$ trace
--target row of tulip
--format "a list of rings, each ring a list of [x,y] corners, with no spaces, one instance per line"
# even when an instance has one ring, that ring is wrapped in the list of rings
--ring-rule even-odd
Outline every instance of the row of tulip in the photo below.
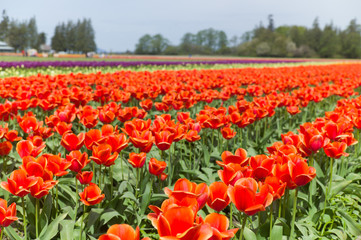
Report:
[[[279,59],[275,60],[258,60],[254,59],[240,60],[232,60],[218,60],[196,61],[154,61],[148,60],[144,61],[13,61],[15,62],[7,61],[0,61],[0,68],[12,68],[16,67],[27,68],[37,68],[58,67],[108,67],[106,66],[115,67],[120,67],[140,66],[144,65],[155,66],[184,65],[190,64],[193,65],[201,65],[208,64],[206,65],[225,64],[241,64],[276,63],[285,63],[302,62],[306,62],[306,60],[283,60]]]
[[[152,185],[162,188],[162,181],[168,180],[168,186],[173,185],[178,166],[183,161],[191,166],[197,166],[192,160],[192,149],[188,149],[189,161],[184,159],[186,154],[185,149],[176,149],[175,142],[194,142],[208,137],[200,129],[222,129],[223,138],[233,138],[235,134],[232,123],[242,128],[258,119],[273,115],[274,107],[306,105],[312,100],[317,102],[323,98],[336,94],[347,97],[356,94],[353,90],[359,86],[360,78],[355,71],[356,65],[350,65],[350,70],[347,74],[340,71],[346,67],[341,65],[324,78],[325,83],[316,87],[306,87],[293,91],[290,98],[283,100],[285,95],[272,93],[267,97],[255,97],[251,103],[241,100],[234,106],[227,108],[217,108],[204,107],[195,119],[191,118],[189,113],[177,113],[178,124],[169,114],[156,116],[154,120],[142,120],[148,111],[152,117],[151,106],[140,102],[143,110],[136,108],[119,108],[120,104],[110,103],[97,109],[85,104],[94,101],[105,103],[108,99],[100,100],[94,94],[87,101],[79,101],[78,108],[74,105],[69,105],[69,97],[64,84],[62,90],[56,93],[61,102],[54,102],[54,108],[43,108],[43,111],[58,108],[53,115],[47,114],[45,121],[48,127],[44,127],[38,119],[43,113],[39,111],[36,115],[30,112],[16,118],[17,122],[10,122],[10,127],[16,127],[20,131],[20,136],[27,139],[18,143],[16,149],[23,164],[10,175],[9,179],[3,183],[2,187],[23,200],[25,195],[29,193],[36,199],[44,199],[52,195],[54,208],[49,218],[54,220],[67,216],[58,212],[65,205],[57,196],[64,194],[61,182],[68,169],[74,172],[75,186],[74,190],[78,193],[78,181],[84,186],[81,193],[75,195],[75,210],[72,219],[89,219],[92,212],[88,213],[86,207],[82,212],[78,207],[78,197],[86,205],[100,204],[105,198],[109,205],[120,191],[114,189],[120,187],[113,175],[113,167],[120,159],[121,182],[133,182],[135,187],[134,199],[146,199],[146,194],[142,190],[152,189]],[[344,142],[350,145],[355,142],[350,129],[350,122],[333,116],[330,121],[316,124],[317,131],[308,124],[302,126],[299,137],[289,134],[288,138],[295,142],[291,148],[286,141],[286,148],[279,144],[274,146],[274,152],[270,151],[270,156],[259,155],[247,158],[245,150],[239,149],[234,156],[231,152],[223,152],[221,165],[224,169],[219,173],[224,185],[219,183],[197,186],[185,179],[178,180],[173,191],[165,189],[169,199],[161,209],[152,206],[153,214],[148,215],[161,238],[168,239],[170,235],[177,238],[184,239],[200,234],[198,239],[207,239],[217,236],[228,239],[235,235],[236,230],[228,230],[228,221],[224,215],[210,214],[203,219],[196,217],[198,211],[207,203],[221,212],[219,200],[212,204],[209,190],[214,188],[216,193],[229,197],[238,209],[249,215],[256,213],[247,209],[255,204],[249,202],[245,206],[232,191],[247,186],[256,193],[259,187],[262,196],[253,198],[265,203],[252,211],[261,211],[277,198],[271,190],[278,184],[291,189],[296,185],[300,186],[305,184],[315,176],[312,167],[305,168],[305,157],[312,151],[317,152],[315,145],[331,149],[335,142]],[[21,140],[17,131],[4,126],[1,131],[2,144],[0,148],[3,159],[3,172],[6,173],[18,163],[13,161],[8,166],[6,155],[12,155],[12,142]],[[20,101],[25,102],[31,97],[43,98],[52,94],[50,90],[34,92],[34,88],[23,88],[6,79],[11,94],[3,97],[23,96]],[[28,228],[25,220],[26,210],[32,205],[31,201],[22,201],[24,233],[29,229],[35,230],[35,237],[44,237],[45,232],[39,233],[38,221],[41,204],[44,214],[45,202],[35,200],[35,225]],[[6,120],[37,105],[19,105],[16,99],[16,104],[8,102],[1,106],[7,106],[1,117]],[[158,178],[148,178],[151,184],[146,183],[146,187],[142,186],[141,176],[145,174],[144,166],[147,155],[155,154],[152,148],[154,142],[160,151],[159,155],[149,161],[149,172]],[[110,229],[107,236],[99,237],[105,239],[118,239],[113,236],[123,231],[133,235],[135,239],[139,238],[139,229],[134,230],[126,225],[117,225]],[[123,153],[129,154],[129,164],[135,168],[134,179],[124,176]],[[136,202],[125,202],[136,211],[143,211],[144,206],[136,206]],[[15,219],[13,204],[11,208],[4,207],[10,219]],[[117,124],[115,118],[124,123],[121,134],[118,128],[107,123]],[[344,126],[335,133],[326,129],[335,129],[331,122]],[[81,223],[79,229],[78,238],[84,237],[83,228],[89,229]],[[31,85],[37,85],[35,78],[22,79],[22,82],[30,81]],[[267,92],[255,93],[254,88],[249,88],[247,92],[256,96]],[[184,211],[188,213],[183,222],[173,216],[182,216]],[[107,197],[100,192],[108,187],[111,188]],[[38,156],[47,147],[52,153]],[[247,118],[247,125],[236,120],[239,114],[241,120]],[[170,160],[166,165],[164,155],[167,150]],[[98,119],[103,123],[101,130],[97,129]],[[212,130],[210,141],[210,148],[214,147]],[[348,117],[357,123],[358,115]],[[349,78],[347,82],[334,72],[342,73],[342,77]],[[235,218],[230,214],[231,227]],[[16,95],[21,87],[24,94]],[[125,151],[131,141],[130,152]],[[60,82],[65,79],[61,76],[57,76]],[[214,77],[209,76],[208,81],[213,81]],[[282,186],[278,193],[282,197]],[[167,175],[163,172],[168,165]],[[133,96],[139,100],[145,97]],[[288,108],[290,113],[298,113]],[[82,132],[82,126],[86,128],[86,132]],[[309,80],[309,84],[318,82]],[[167,94],[163,90],[158,94]],[[60,138],[62,147],[58,147]],[[331,68],[324,68],[325,73]],[[331,80],[335,85],[328,85]],[[52,135],[59,132],[59,137]],[[76,81],[69,85],[81,83]],[[278,180],[274,179],[275,175],[279,176]],[[326,139],[331,139],[332,145]],[[210,90],[215,86],[209,85]],[[203,88],[195,87],[198,91]],[[28,104],[35,101],[28,100]],[[121,240],[125,236],[118,236]],[[108,94],[99,94],[104,97]],[[173,209],[176,204],[179,208]],[[182,100],[187,101],[188,96]],[[202,200],[197,199],[202,195]],[[98,186],[92,183],[98,182]]]

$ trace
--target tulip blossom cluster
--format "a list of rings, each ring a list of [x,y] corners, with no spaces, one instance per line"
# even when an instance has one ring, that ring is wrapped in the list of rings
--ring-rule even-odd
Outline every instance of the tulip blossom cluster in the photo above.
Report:
[[[323,152],[329,157],[331,168],[333,160],[348,155],[347,149],[359,140],[358,135],[361,128],[361,98],[348,98],[358,94],[355,89],[361,86],[358,63],[322,66],[307,66],[291,68],[192,70],[141,72],[124,71],[112,73],[44,75],[0,79],[0,97],[6,99],[0,105],[0,119],[8,123],[0,127],[0,156],[3,160],[2,171],[7,179],[0,184],[3,189],[22,199],[24,231],[26,236],[26,208],[24,202],[27,195],[35,198],[35,213],[39,212],[39,199],[52,195],[44,201],[52,201],[56,209],[48,217],[49,222],[57,217],[60,206],[71,205],[75,200],[75,209],[72,216],[75,230],[79,227],[78,217],[89,218],[100,209],[87,214],[86,207],[98,204],[98,208],[111,209],[107,215],[102,215],[98,228],[105,230],[103,220],[108,220],[107,224],[114,224],[120,208],[132,217],[124,218],[125,223],[112,225],[105,234],[91,232],[101,240],[112,239],[141,240],[140,231],[146,237],[158,234],[160,239],[178,239],[227,240],[236,237],[238,229],[233,226],[242,226],[241,235],[246,224],[241,224],[241,217],[253,216],[269,207],[280,206],[282,198],[286,199],[290,190],[294,190],[297,202],[297,191],[316,177],[314,163]],[[334,95],[347,98],[337,102],[337,108],[323,117],[301,124],[297,133],[291,132],[280,135],[281,140],[272,144],[266,153],[249,156],[252,151],[247,148],[247,131],[256,130],[250,134],[256,137],[261,136],[260,125],[266,129],[272,121],[279,117],[292,121],[293,115],[301,113],[309,105],[306,111],[313,117],[316,105],[326,98],[334,99]],[[15,202],[8,207],[5,200],[0,199],[1,218],[0,226],[5,227],[16,219]],[[199,179],[206,179],[201,173],[212,170],[214,166],[218,168],[218,178],[210,182],[194,182],[193,175],[200,173]],[[145,211],[147,204],[155,204],[151,194],[164,191],[167,197],[159,206],[151,205]],[[66,198],[75,189],[75,198],[59,203],[58,198],[59,188],[61,198]],[[331,171],[325,200],[332,184],[332,171]],[[60,178],[64,177],[74,179],[74,186]],[[34,213],[36,220],[36,237],[39,238],[38,217]],[[6,168],[8,159],[14,160],[10,170]],[[233,206],[241,213],[239,217],[232,213]],[[221,158],[213,165],[214,153]],[[79,202],[83,203],[84,210],[78,209]],[[272,228],[272,210],[270,210],[270,224]],[[225,148],[223,139],[230,140]],[[214,142],[214,133],[218,133],[218,139]],[[202,167],[203,161],[212,165]],[[83,224],[81,224],[80,238],[82,238]],[[263,144],[252,148],[263,149]],[[354,128],[358,129],[354,138]],[[147,213],[148,220],[143,222]],[[232,150],[227,147],[232,143]],[[81,189],[78,193],[79,182]]]

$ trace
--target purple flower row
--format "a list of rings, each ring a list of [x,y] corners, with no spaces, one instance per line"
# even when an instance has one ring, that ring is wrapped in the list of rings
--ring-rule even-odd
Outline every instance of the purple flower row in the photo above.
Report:
[[[283,63],[304,62],[304,60],[290,60],[287,59],[283,60],[228,60],[206,61],[128,61],[66,61],[18,61],[10,62],[0,61],[0,67],[5,68],[18,67],[29,68],[50,67],[48,66],[57,67],[119,67],[117,66],[126,67],[134,67],[143,65],[158,66],[181,65],[189,65],[187,64],[196,65],[205,64],[209,65],[220,64],[260,64],[279,63]]]

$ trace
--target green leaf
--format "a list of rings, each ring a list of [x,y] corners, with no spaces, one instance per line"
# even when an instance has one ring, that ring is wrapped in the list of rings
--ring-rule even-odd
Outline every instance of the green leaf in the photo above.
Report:
[[[73,238],[74,224],[75,224],[73,220],[64,220],[60,222],[61,227],[60,234],[61,239],[71,239]]]
[[[257,240],[257,237],[255,233],[249,229],[250,228],[245,227],[243,235],[246,240]]]
[[[61,221],[69,214],[67,213],[63,213],[53,220],[51,222],[45,232],[38,237],[42,240],[50,240],[54,238],[58,233],[58,226]]]
[[[356,222],[347,212],[343,211],[338,211],[338,212],[341,216],[342,214],[343,220],[345,220],[347,224],[346,225],[350,232],[355,236],[360,236],[361,234],[361,224]]]
[[[151,197],[152,186],[152,182],[149,182],[149,180],[142,195],[141,202],[140,207],[141,205],[140,214],[141,216],[144,215],[145,212],[149,204]]]
[[[111,209],[107,209],[101,214],[100,219],[101,222],[102,220],[102,224],[106,224],[113,218],[117,216],[120,216],[119,212],[115,211],[117,210]]]
[[[18,240],[22,240],[25,238],[23,237],[18,235],[16,231],[10,226],[9,226],[5,228],[5,231],[7,235],[12,237],[13,239]]]
[[[283,233],[283,228],[281,223],[277,220],[272,229],[270,236],[270,240],[277,240],[282,239]]]
[[[207,165],[205,166],[209,166],[210,162],[210,156],[207,145],[203,145],[202,143],[202,149],[203,151],[204,163]]]
[[[352,180],[348,180],[350,181],[333,182],[333,185],[331,189],[331,196],[334,196],[345,189],[348,185],[352,183]]]

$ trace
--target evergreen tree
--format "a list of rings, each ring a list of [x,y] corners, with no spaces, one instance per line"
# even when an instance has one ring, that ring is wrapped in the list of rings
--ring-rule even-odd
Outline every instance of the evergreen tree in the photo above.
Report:
[[[2,14],[2,18],[0,24],[0,40],[3,41],[7,41],[8,33],[9,29],[10,21],[9,17],[7,15],[5,10],[3,10]]]
[[[40,44],[39,46],[38,44],[39,42],[38,39],[38,33],[37,28],[36,21],[35,17],[32,17],[29,21],[27,25],[27,37],[28,43],[27,45],[31,48],[39,49]]]
[[[343,55],[348,58],[360,58],[361,56],[361,27],[358,23],[357,25],[356,19],[352,19],[350,23],[346,30],[345,30],[340,34],[342,53]]]

